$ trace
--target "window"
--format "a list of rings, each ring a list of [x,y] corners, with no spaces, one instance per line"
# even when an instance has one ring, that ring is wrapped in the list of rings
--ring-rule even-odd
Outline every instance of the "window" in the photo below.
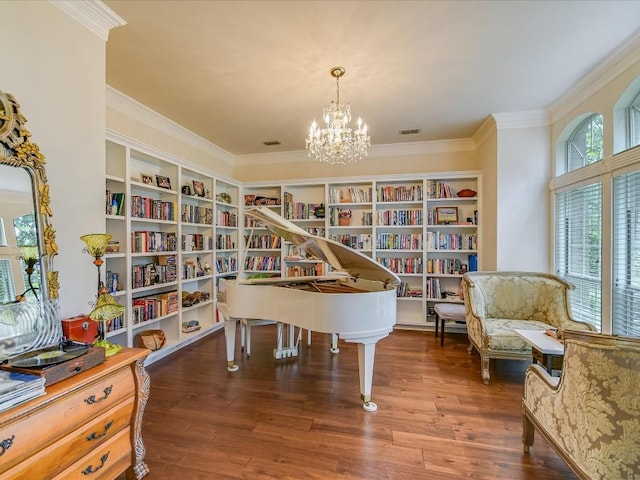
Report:
[[[571,309],[575,319],[588,322],[601,329],[601,247],[602,225],[602,183],[598,182],[585,186],[557,193],[555,219],[556,226],[555,241],[555,263],[557,275],[574,284],[576,288],[570,294]]]
[[[613,206],[614,210],[613,225],[613,249],[612,332],[616,334],[640,337],[640,171],[636,171],[615,178],[613,184]]]
[[[567,166],[566,171],[569,172],[601,160],[603,157],[603,116],[599,114],[593,114],[581,123],[574,131],[567,141]]]
[[[640,93],[638,93],[631,103],[628,108],[628,123],[629,127],[628,138],[628,147],[631,148],[635,146],[640,145]]]

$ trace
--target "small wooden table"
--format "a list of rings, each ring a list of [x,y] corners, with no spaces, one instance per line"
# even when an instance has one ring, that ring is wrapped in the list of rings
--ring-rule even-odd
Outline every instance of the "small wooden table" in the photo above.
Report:
[[[560,369],[564,351],[564,345],[556,339],[546,334],[544,330],[536,330],[514,329],[515,333],[528,343],[532,347],[533,363],[539,363],[544,366],[548,373],[551,374],[554,366],[554,360],[558,359]]]

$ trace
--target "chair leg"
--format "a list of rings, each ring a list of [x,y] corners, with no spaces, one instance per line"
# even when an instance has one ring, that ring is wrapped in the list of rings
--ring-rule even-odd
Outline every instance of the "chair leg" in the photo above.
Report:
[[[482,372],[482,376],[484,384],[488,386],[490,378],[489,366],[490,362],[490,358],[487,356],[482,355],[484,356],[481,356]]]
[[[435,316],[435,337],[437,338],[439,334],[439,321],[440,321],[438,313],[436,311]]]
[[[525,453],[530,453],[530,448],[534,442],[535,430],[533,424],[529,419],[526,413],[523,413],[523,432],[522,437],[523,449]]]
[[[470,354],[472,353],[473,349],[473,345],[470,341],[468,348],[467,346],[467,353]]]

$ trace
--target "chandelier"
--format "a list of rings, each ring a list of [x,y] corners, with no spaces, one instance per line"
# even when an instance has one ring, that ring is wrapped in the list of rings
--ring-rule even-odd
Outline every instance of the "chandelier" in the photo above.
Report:
[[[317,161],[333,164],[347,164],[358,160],[367,155],[367,150],[370,145],[370,138],[367,133],[367,125],[358,117],[357,128],[354,132],[349,125],[351,118],[351,110],[349,104],[340,103],[339,86],[339,80],[345,73],[345,69],[341,67],[333,67],[330,71],[331,76],[336,78],[336,84],[337,100],[323,109],[324,127],[320,128],[314,120],[310,128],[306,143],[306,148],[309,152],[309,157]]]

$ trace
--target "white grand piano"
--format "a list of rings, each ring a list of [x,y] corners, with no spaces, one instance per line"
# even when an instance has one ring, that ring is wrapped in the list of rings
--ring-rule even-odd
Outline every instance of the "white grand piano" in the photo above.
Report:
[[[336,272],[326,276],[308,277],[240,279],[220,279],[217,308],[219,313],[224,319],[227,355],[227,369],[235,372],[239,367],[234,363],[235,341],[237,325],[240,320],[270,320],[312,331],[337,335],[342,340],[358,344],[360,390],[364,410],[375,411],[377,406],[371,399],[374,360],[376,343],[390,334],[396,322],[396,285],[401,281],[394,273],[370,258],[335,241],[312,235],[265,207],[257,207],[246,210],[245,215],[263,224],[274,234],[300,247],[309,254],[330,264]]]

